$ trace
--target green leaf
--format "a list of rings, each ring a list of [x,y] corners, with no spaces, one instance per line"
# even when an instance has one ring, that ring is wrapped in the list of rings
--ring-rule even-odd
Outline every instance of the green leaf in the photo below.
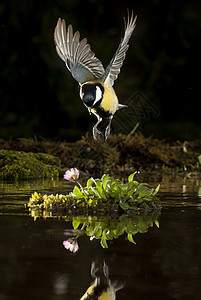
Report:
[[[128,197],[132,196],[135,192],[135,188],[128,190],[126,194],[127,194]]]
[[[77,186],[75,186],[73,190],[73,194],[77,197],[83,197],[83,194]]]
[[[74,229],[77,229],[79,226],[81,222],[78,220],[77,221],[74,217],[72,224]]]
[[[101,228],[98,224],[96,227],[96,224],[94,229],[93,225],[90,229],[89,225],[87,229],[87,234],[92,237],[95,238],[95,237],[97,238],[101,237],[102,233],[102,226]]]
[[[159,221],[157,220],[154,222],[157,227],[159,228]]]
[[[132,181],[127,184],[128,189],[137,189],[140,184],[138,184],[140,183],[136,181]]]
[[[98,188],[91,187],[91,189],[93,192],[94,196],[99,196],[97,197],[101,198],[101,196],[98,190],[96,189]]]
[[[198,196],[201,197],[201,186],[198,191]]]
[[[142,187],[141,189],[140,187],[139,197],[141,198],[146,197],[151,195],[152,191],[148,189],[146,188],[148,187]]]
[[[131,208],[129,204],[127,202],[123,202],[121,199],[119,202],[120,207],[124,210],[130,209]]]
[[[156,188],[152,194],[153,196],[157,194],[160,188],[160,183]]]
[[[103,200],[107,200],[107,194],[103,189],[102,191],[101,197]]]
[[[102,182],[101,184],[100,180],[96,180],[96,188],[95,188],[98,193],[100,196],[101,197],[102,197],[103,187],[102,186]]]
[[[128,240],[133,243],[136,244],[136,243],[133,239],[133,238],[132,234],[128,233],[127,237],[128,235]]]
[[[129,174],[128,181],[129,182],[133,181],[133,179],[135,175],[137,172],[136,170],[135,172],[130,175]]]
[[[97,187],[102,188],[102,182],[98,179],[96,179],[95,182]]]
[[[101,246],[104,248],[108,248],[107,242],[106,239],[106,234],[104,229],[101,239]]]
[[[121,189],[120,186],[116,185],[112,185],[109,191],[108,191],[111,196],[114,197],[119,197],[117,196],[121,193]]]
[[[94,182],[92,178],[90,178],[89,180],[88,178],[87,184],[87,188],[89,188],[93,183]]]
[[[104,174],[101,179],[102,181],[103,189],[106,189],[108,181],[110,181],[108,179],[110,178],[108,174]]]
[[[101,227],[97,229],[95,233],[96,238],[97,237],[100,237],[102,233],[102,228]]]
[[[199,155],[198,158],[199,163],[201,164],[201,155]]]

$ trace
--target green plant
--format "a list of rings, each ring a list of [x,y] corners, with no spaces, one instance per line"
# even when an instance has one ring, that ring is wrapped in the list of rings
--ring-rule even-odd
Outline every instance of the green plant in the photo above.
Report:
[[[79,187],[76,185],[73,190],[73,191],[66,195],[42,195],[35,192],[30,199],[28,206],[32,208],[36,207],[46,209],[57,207],[70,207],[74,206],[77,208],[88,208],[86,209],[95,208],[104,208],[110,206],[114,206],[118,209],[122,209],[123,211],[144,209],[147,210],[152,209],[156,209],[160,207],[160,203],[159,199],[155,196],[159,190],[159,185],[154,189],[148,187],[146,183],[140,183],[134,180],[135,172],[128,177],[128,182],[124,183],[118,179],[114,179],[107,174],[104,174],[101,179],[95,179],[92,177],[89,179],[87,181],[86,187],[82,187],[79,182]]]

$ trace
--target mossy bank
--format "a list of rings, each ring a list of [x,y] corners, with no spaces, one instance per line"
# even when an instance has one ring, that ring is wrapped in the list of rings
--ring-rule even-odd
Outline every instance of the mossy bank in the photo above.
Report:
[[[13,178],[17,179],[40,178],[54,177],[58,177],[61,171],[60,162],[59,158],[48,154],[42,153],[33,153],[31,152],[27,153],[23,151],[4,150],[0,150],[0,179],[8,179]]]
[[[22,139],[6,141],[0,140],[0,173],[0,178],[30,178],[58,176],[62,174],[63,170],[73,167],[79,168],[83,175],[89,176],[100,177],[105,173],[109,173],[112,176],[120,178],[127,176],[136,170],[138,170],[145,174],[150,173],[164,174],[165,173],[187,174],[199,176],[201,170],[198,157],[201,155],[201,140],[189,142],[177,141],[171,143],[153,138],[148,138],[136,133],[132,136],[118,135],[111,135],[107,142],[100,141],[99,143],[93,140],[91,136],[87,135],[80,140],[73,143],[69,142],[34,141],[33,139]]]

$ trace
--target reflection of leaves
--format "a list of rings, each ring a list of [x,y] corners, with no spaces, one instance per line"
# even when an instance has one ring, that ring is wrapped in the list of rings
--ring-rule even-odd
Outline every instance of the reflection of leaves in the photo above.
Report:
[[[76,218],[74,218],[73,221],[73,228],[76,229],[78,228],[80,224],[80,220],[79,220]]]
[[[146,233],[149,227],[153,227],[154,223],[159,229],[159,224],[158,220],[157,220],[160,214],[160,210],[150,215],[125,215],[120,216],[119,218],[111,219],[111,217],[90,217],[86,218],[82,217],[77,217],[73,218],[73,225],[74,229],[78,229],[78,223],[82,228],[86,235],[90,237],[90,240],[96,239],[100,239],[101,246],[104,248],[108,248],[107,240],[111,240],[118,237],[123,234],[126,233],[129,241],[135,244],[133,236],[138,233]],[[83,223],[85,226],[84,228]]]
[[[158,220],[157,220],[154,222],[157,227],[159,228],[160,227],[159,224]]]
[[[133,237],[132,234],[128,233],[127,237],[128,235],[128,240],[133,243],[136,244],[134,240],[133,241]]]
[[[103,248],[108,248],[108,243],[107,241],[115,239],[124,234],[126,234],[129,241],[135,244],[134,237],[137,233],[146,233],[150,227],[154,227],[154,223],[159,229],[159,223],[158,218],[160,215],[160,210],[152,210],[152,214],[150,210],[144,210],[138,209],[136,212],[132,210],[132,216],[129,209],[129,214],[123,214],[119,217],[103,216],[74,216],[74,217],[70,215],[66,216],[63,215],[63,217],[67,222],[71,222],[74,229],[70,235],[77,238],[82,235],[87,235],[91,241],[95,239],[99,239],[100,243]],[[40,216],[47,217],[62,217],[62,213],[57,211],[58,214],[52,214],[50,210],[44,210],[42,215],[39,213],[36,208],[32,212],[32,216],[36,218]],[[122,202],[121,201],[122,205],[127,205],[127,203]]]
[[[106,234],[104,229],[101,239],[101,246],[104,248],[108,248],[108,246],[106,240]]]

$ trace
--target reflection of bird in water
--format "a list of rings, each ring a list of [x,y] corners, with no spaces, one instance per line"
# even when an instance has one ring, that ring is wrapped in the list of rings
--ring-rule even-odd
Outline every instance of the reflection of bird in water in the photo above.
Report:
[[[98,267],[97,268],[94,262],[92,262],[91,270],[91,274],[95,279],[91,284],[90,286],[80,300],[115,300],[116,298],[116,292],[124,286],[122,283],[112,282],[109,277],[109,269],[105,262],[100,266]]]

